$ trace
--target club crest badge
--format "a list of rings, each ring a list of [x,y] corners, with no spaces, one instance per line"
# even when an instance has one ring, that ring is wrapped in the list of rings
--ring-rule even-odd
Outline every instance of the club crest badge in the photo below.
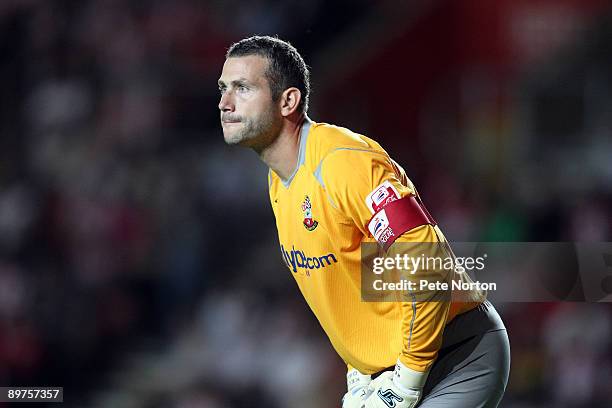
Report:
[[[304,218],[303,223],[304,227],[309,231],[313,231],[318,225],[317,221],[313,219],[312,212],[312,205],[309,197],[305,195],[305,198],[301,206]]]

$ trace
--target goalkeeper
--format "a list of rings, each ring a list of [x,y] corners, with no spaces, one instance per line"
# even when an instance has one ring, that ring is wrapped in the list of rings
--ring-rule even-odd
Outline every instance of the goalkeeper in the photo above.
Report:
[[[507,334],[503,323],[484,293],[477,290],[458,292],[450,290],[427,291],[393,302],[362,302],[361,279],[362,243],[377,245],[390,256],[407,254],[409,243],[432,243],[448,249],[443,233],[423,205],[414,186],[403,171],[376,141],[347,129],[310,120],[307,115],[310,88],[308,68],[294,47],[278,38],[255,36],[234,43],[228,51],[218,84],[220,92],[220,117],[225,143],[252,148],[269,167],[269,195],[277,226],[282,258],[334,348],[347,365],[347,391],[343,399],[343,408],[398,407],[496,407],[503,396],[509,374],[510,354]],[[415,276],[439,273],[422,269]],[[460,279],[470,280],[465,273]]]

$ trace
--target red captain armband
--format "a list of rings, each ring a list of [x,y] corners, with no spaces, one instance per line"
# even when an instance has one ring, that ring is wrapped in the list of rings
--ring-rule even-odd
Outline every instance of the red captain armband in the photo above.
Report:
[[[386,251],[396,239],[406,232],[423,225],[436,225],[435,221],[421,202],[416,196],[412,195],[388,203],[376,213],[375,213],[368,224],[368,228],[372,235]]]

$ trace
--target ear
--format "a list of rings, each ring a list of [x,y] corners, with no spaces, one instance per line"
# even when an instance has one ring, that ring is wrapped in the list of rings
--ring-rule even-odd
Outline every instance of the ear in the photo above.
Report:
[[[281,94],[280,101],[281,115],[286,117],[296,112],[301,100],[301,94],[300,89],[293,87],[287,89]]]

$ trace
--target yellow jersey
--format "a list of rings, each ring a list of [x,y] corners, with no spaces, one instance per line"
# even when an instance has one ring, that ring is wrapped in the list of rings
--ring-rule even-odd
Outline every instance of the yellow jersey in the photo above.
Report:
[[[306,118],[300,133],[298,161],[295,171],[288,180],[283,180],[273,171],[269,171],[269,193],[278,231],[281,255],[309,306],[313,311],[336,351],[349,367],[353,367],[365,374],[372,374],[394,365],[398,358],[409,368],[419,371],[426,371],[434,361],[441,345],[444,326],[457,315],[473,308],[485,299],[482,293],[471,293],[467,300],[394,302],[362,302],[361,287],[361,243],[376,242],[369,225],[373,215],[373,193],[386,186],[402,197],[417,196],[416,190],[401,167],[395,163],[377,142],[347,129],[323,123],[315,123]],[[425,224],[404,233],[395,242],[446,242],[438,226]]]

